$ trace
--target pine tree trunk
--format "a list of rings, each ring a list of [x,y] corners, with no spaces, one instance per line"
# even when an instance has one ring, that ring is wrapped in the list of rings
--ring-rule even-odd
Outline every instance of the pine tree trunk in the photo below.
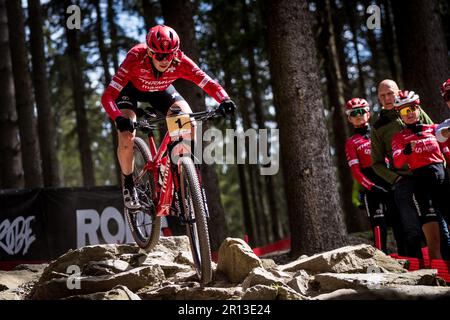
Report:
[[[321,32],[320,37],[322,52],[324,59],[324,67],[327,80],[327,90],[330,103],[330,108],[332,115],[332,133],[336,155],[336,161],[340,186],[340,193],[345,215],[345,221],[348,232],[355,232],[371,229],[366,218],[357,209],[353,204],[352,199],[353,181],[351,172],[348,166],[345,151],[345,143],[349,135],[347,120],[344,110],[345,102],[343,82],[336,43],[336,37],[332,20],[332,16],[330,0],[325,0],[318,7],[318,16],[320,20]]]
[[[199,62],[199,51],[195,34],[195,29],[193,17],[193,8],[190,0],[171,0],[161,2],[162,10],[166,24],[174,28],[180,37],[181,45],[182,50],[195,62]],[[215,165],[201,165],[202,180],[206,195],[210,214],[209,226],[210,230],[210,238],[212,250],[217,250],[227,235],[228,230],[225,218],[225,213],[220,196],[220,189]],[[205,109],[204,96],[203,91],[194,84],[180,79],[175,82],[175,86],[180,93],[186,100],[189,104],[194,112],[202,111]],[[204,129],[208,128],[208,124],[204,124]],[[201,139],[201,137],[196,138]]]
[[[358,45],[358,36],[355,17],[356,3],[354,0],[350,1],[344,1],[343,3],[346,13],[347,18],[352,36],[352,41],[354,49],[356,60],[358,72],[358,83],[360,95],[365,95],[365,85],[363,68],[359,50]]]
[[[68,44],[67,53],[70,58],[70,72],[72,83],[73,99],[75,108],[78,139],[78,144],[81,162],[83,182],[84,187],[90,187],[95,185],[94,167],[93,164],[91,146],[91,141],[88,129],[88,123],[85,104],[85,92],[83,74],[83,62],[81,56],[78,35],[79,31],[76,29],[69,30],[67,27],[65,30]],[[66,1],[66,7],[70,6],[70,1]]]
[[[45,186],[51,186],[55,187],[60,185],[59,168],[56,147],[56,133],[54,119],[52,112],[52,106],[50,100],[50,95],[48,82],[46,61],[44,47],[44,41],[42,25],[41,9],[39,0],[28,0],[29,23],[30,31],[30,47],[32,56],[33,72],[32,72],[36,103],[38,114],[38,129],[42,160],[43,177]]]
[[[108,55],[108,51],[105,46],[103,32],[103,27],[101,11],[100,6],[100,0],[93,0],[94,3],[97,17],[96,20],[96,33],[100,56],[104,72],[104,76],[105,80],[104,84],[105,88],[108,86],[111,81],[111,75],[109,69]],[[110,118],[109,121],[111,128],[111,133],[112,151],[114,155],[114,160],[116,176],[117,185],[120,185],[122,177],[121,173],[120,164],[117,156],[116,156],[118,145],[118,141],[117,130],[114,122]]]
[[[381,0],[381,3],[384,10],[384,15],[383,13],[381,17],[382,27],[382,42],[392,79],[399,82],[399,74],[396,61],[395,60],[395,44],[393,28],[391,7],[389,1],[390,0]]]
[[[27,46],[25,40],[25,32],[24,19],[20,0],[11,0],[6,2],[8,20],[9,40],[14,81],[16,106],[19,120],[20,135],[22,154],[22,159],[25,176],[25,187],[40,187],[43,185],[41,161],[40,151],[33,103],[33,91],[32,84],[28,67],[28,57]]]
[[[258,74],[254,54],[254,47],[252,43],[247,43],[246,48],[246,53],[249,65],[250,80],[252,97],[257,125],[259,129],[265,129],[265,118],[263,110],[263,105],[261,97],[261,89],[258,83]],[[278,212],[274,195],[274,185],[273,176],[269,175],[264,177],[265,186],[262,188],[264,189],[270,212],[271,224],[271,229],[274,240],[279,240],[280,238],[279,228],[280,230]],[[242,0],[243,13],[242,15],[243,19],[242,24],[244,30],[249,31],[250,27],[247,4]]]
[[[149,32],[147,31],[156,24],[156,18],[157,14],[156,9],[156,2],[152,0],[142,0],[143,17],[144,17],[145,27],[144,25],[145,32]]]
[[[397,34],[397,38],[403,73],[404,87],[405,90],[412,90],[416,92],[420,95],[422,105],[433,121],[438,122],[450,117],[450,111],[443,101],[439,91],[439,87],[448,77],[450,68],[447,45],[446,44],[441,20],[439,12],[439,0],[424,1],[416,0],[410,0],[408,1],[392,1],[395,20],[394,21]]]
[[[277,115],[280,128],[280,143],[287,198],[291,236],[291,256],[296,257],[302,254],[310,254],[339,247],[345,244],[345,226],[342,221],[336,180],[330,154],[330,147],[324,118],[316,57],[316,51],[311,30],[312,26],[306,0],[296,2],[269,0],[268,24],[271,60],[270,65],[274,83],[274,93],[279,104]]]
[[[0,0],[0,83],[2,83],[3,89],[0,95],[0,160],[0,189],[13,188],[22,188],[24,185],[24,179],[22,165],[21,152],[19,136],[19,130],[17,120],[16,106],[14,92],[14,82],[12,70],[9,42],[7,18],[5,4],[5,0]]]
[[[118,56],[117,37],[117,27],[115,23],[114,18],[116,15],[113,4],[113,0],[108,0],[107,2],[108,6],[107,17],[109,27],[111,43],[110,48],[110,53],[112,57],[113,64],[115,73],[119,68],[119,64],[117,54]]]

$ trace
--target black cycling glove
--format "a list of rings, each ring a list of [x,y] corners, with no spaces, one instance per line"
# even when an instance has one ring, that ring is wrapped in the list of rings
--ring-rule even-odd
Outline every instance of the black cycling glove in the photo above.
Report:
[[[412,148],[411,143],[409,143],[407,144],[406,145],[404,149],[403,152],[404,155],[410,155],[412,152]]]
[[[236,108],[236,107],[235,103],[231,100],[229,99],[225,99],[227,100],[222,101],[218,108],[219,112],[225,117],[228,114],[232,115],[234,112]]]
[[[131,119],[123,117],[124,116],[117,116],[115,120],[116,125],[117,129],[121,132],[128,131],[132,133],[133,133],[134,129],[133,121]]]

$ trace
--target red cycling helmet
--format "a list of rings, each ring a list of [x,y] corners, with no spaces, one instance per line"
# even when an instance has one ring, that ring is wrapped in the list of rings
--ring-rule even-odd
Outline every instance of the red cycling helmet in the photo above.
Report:
[[[163,25],[158,25],[151,28],[148,33],[146,38],[146,42],[149,49],[154,53],[173,53],[178,50],[180,45],[180,41],[179,37],[175,31],[175,30],[170,27]]]
[[[403,108],[404,106],[415,105],[420,105],[420,98],[418,94],[417,95],[414,91],[410,91],[404,90],[406,91],[399,91],[397,96],[395,98],[394,104],[394,108],[399,109]]]
[[[442,84],[440,89],[442,97],[443,97],[445,101],[449,101],[450,99],[450,78],[449,78]]]
[[[366,99],[360,98],[353,98],[346,102],[346,114],[349,115],[353,110],[358,109],[363,109],[367,111],[368,112],[370,111],[369,104]]]

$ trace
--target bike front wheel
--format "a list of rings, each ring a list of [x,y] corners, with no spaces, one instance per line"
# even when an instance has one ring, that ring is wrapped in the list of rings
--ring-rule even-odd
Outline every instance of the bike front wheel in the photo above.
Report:
[[[206,284],[212,281],[211,253],[208,229],[201,190],[198,178],[193,161],[188,157],[182,157],[180,160],[180,175],[181,205],[186,224],[186,231],[189,238],[194,262],[197,273],[202,284]]]
[[[135,165],[134,174],[135,187],[138,193],[141,209],[137,210],[130,210],[125,207],[124,209],[125,215],[131,231],[131,233],[137,245],[144,250],[149,251],[155,247],[158,242],[160,237],[161,221],[161,217],[156,216],[156,210],[153,201],[153,193],[155,189],[155,185],[153,175],[144,169],[146,163],[152,160],[149,149],[147,145],[143,139],[136,137],[134,140]]]

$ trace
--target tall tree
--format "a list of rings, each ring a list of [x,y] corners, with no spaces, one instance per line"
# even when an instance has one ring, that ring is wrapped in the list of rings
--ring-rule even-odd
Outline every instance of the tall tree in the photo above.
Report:
[[[310,254],[338,247],[346,243],[345,234],[345,227],[341,219],[341,211],[336,181],[330,154],[330,147],[324,117],[319,81],[315,47],[310,44],[314,42],[311,30],[311,23],[306,0],[294,1],[284,1],[268,0],[268,24],[270,47],[270,67],[274,83],[274,93],[279,104],[277,111],[278,123],[280,127],[280,143],[286,189],[291,237],[291,256],[296,257],[303,253]]]
[[[96,36],[101,60],[104,72],[104,80],[105,89],[111,81],[111,75],[109,69],[109,59],[108,50],[106,46],[104,41],[103,22],[100,5],[100,0],[92,0],[95,7],[96,15]],[[117,132],[114,121],[113,122],[110,118],[109,121],[111,128],[111,137],[113,154],[116,154],[118,146],[118,139]],[[117,184],[120,184],[121,179],[121,175],[120,164],[116,155],[114,158],[115,159],[116,177]]]
[[[145,25],[144,29],[147,31],[153,26],[156,24],[156,18],[158,14],[158,9],[160,9],[158,5],[158,1],[152,0],[142,0],[142,7]]]
[[[89,187],[95,185],[94,167],[92,157],[91,144],[85,102],[85,88],[83,76],[83,62],[80,49],[79,35],[80,31],[76,29],[69,29],[67,26],[65,29],[67,41],[67,53],[70,58],[70,73],[72,84],[73,100],[75,108],[76,118],[76,129],[78,137],[78,145],[82,169],[83,185]],[[67,8],[71,5],[71,1],[65,0],[65,7]],[[64,26],[68,17],[67,13],[64,11]]]
[[[112,59],[115,72],[119,69],[118,55],[117,36],[117,27],[114,18],[116,15],[113,0],[108,0],[107,3],[107,17],[109,29],[109,33],[111,42],[110,47],[110,52]]]
[[[381,17],[382,35],[382,39],[383,47],[388,64],[390,72],[392,78],[399,82],[399,76],[398,67],[395,59],[396,55],[396,43],[394,37],[394,32],[392,18],[392,14],[391,5],[389,0],[381,0],[381,4],[383,9],[383,13]]]
[[[52,107],[50,99],[47,71],[46,57],[45,56],[43,30],[40,2],[39,0],[28,0],[29,25],[30,29],[30,48],[32,56],[32,63],[33,67],[32,72],[33,82],[35,90],[35,97],[38,116],[38,128],[39,138],[42,160],[43,177],[45,186],[57,186],[60,184],[59,167],[56,148],[55,129],[54,118],[52,114]]]
[[[250,28],[249,15],[249,9],[245,1],[241,0],[242,9],[242,26],[248,35],[245,39],[245,49],[248,62],[248,70],[250,75],[250,79],[252,99],[254,107],[254,111],[257,125],[259,129],[265,129],[265,117],[263,108],[261,88],[258,82],[259,79],[257,66],[255,58],[255,43],[257,34]],[[264,177],[265,186],[261,186],[265,193],[271,220],[271,230],[274,240],[278,240],[281,238],[280,233],[280,227],[279,216],[274,193],[275,187],[274,178],[271,174]],[[249,32],[251,30],[254,32]]]
[[[330,0],[318,1],[317,14],[319,21],[319,48],[324,60],[324,69],[327,80],[327,90],[330,109],[332,116],[332,133],[336,155],[336,161],[338,174],[340,185],[340,194],[343,205],[346,226],[349,232],[353,232],[365,230],[368,226],[364,221],[365,216],[361,214],[353,204],[352,199],[353,179],[347,163],[345,152],[345,144],[346,140],[349,136],[349,132],[344,108],[345,102],[343,80],[339,63],[339,54],[336,43],[336,36],[334,26],[332,22],[332,10]]]
[[[448,51],[444,35],[442,23],[439,11],[439,0],[422,1],[418,0],[411,0],[407,1],[392,1],[393,10],[395,19],[394,19],[400,56],[402,67],[405,89],[416,91],[420,96],[423,105],[432,119],[436,122],[440,121],[450,116],[450,112],[443,102],[439,92],[439,87],[442,82],[448,78],[448,73],[450,68]]]
[[[181,47],[186,54],[195,61],[198,62],[200,57],[199,51],[195,34],[195,27],[193,17],[194,12],[191,1],[187,0],[168,0],[161,2],[162,6],[162,11],[166,24],[175,29],[179,35],[181,40]],[[210,218],[209,225],[211,230],[210,235],[211,246],[213,250],[217,250],[227,235],[228,230],[225,219],[225,212],[223,208],[220,196],[220,189],[217,175],[214,165],[201,165],[202,182],[205,188],[210,214]],[[204,95],[200,88],[184,80],[179,80],[174,84],[177,89],[188,102],[195,113],[204,109]]]
[[[9,40],[14,81],[16,106],[19,120],[20,135],[22,154],[22,159],[24,170],[26,187],[39,187],[43,185],[40,150],[36,125],[36,119],[34,115],[33,96],[33,91],[32,84],[28,67],[28,55],[27,46],[25,40],[25,30],[24,19],[20,0],[6,1],[6,5],[8,20]]]
[[[352,42],[354,49],[356,60],[356,66],[358,70],[358,88],[361,95],[365,95],[365,88],[366,88],[365,84],[363,68],[361,57],[358,46],[359,41],[358,40],[358,35],[357,20],[355,17],[355,13],[357,6],[355,0],[346,0],[348,1],[343,1],[343,5],[345,10],[347,19],[352,35]]]
[[[0,98],[0,155],[0,188],[19,188],[24,186],[24,181],[21,156],[19,134],[17,122],[17,115],[15,107],[14,85],[9,44],[8,27],[5,4],[5,0],[0,0],[0,83],[2,83],[3,89]]]

